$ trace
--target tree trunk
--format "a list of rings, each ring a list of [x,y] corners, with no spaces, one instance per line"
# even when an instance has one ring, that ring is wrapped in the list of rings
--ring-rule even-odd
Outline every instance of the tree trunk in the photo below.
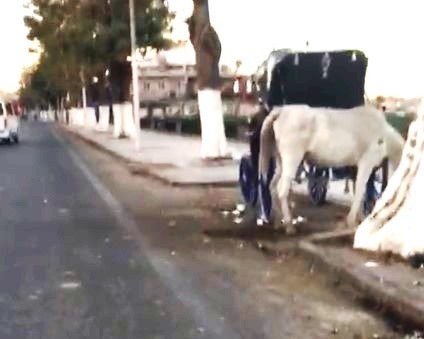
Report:
[[[123,61],[115,61],[111,63],[110,72],[110,79],[112,94],[112,102],[115,104],[122,104],[131,100],[130,95],[131,70],[130,63]],[[124,124],[124,112],[122,108],[115,111],[117,106],[113,104],[112,109],[114,117],[114,127],[121,129],[118,132],[119,138],[125,138],[129,137],[124,129],[125,122]]]
[[[116,62],[112,62],[110,69],[110,81],[112,88],[112,94],[113,98],[112,99],[114,103],[122,103],[130,100],[130,90],[129,92],[131,77],[131,71],[130,64],[127,62],[114,61]]]
[[[406,258],[424,254],[424,228],[422,224],[423,214],[423,205],[424,169],[424,98],[420,106],[416,120],[411,123],[400,163],[390,180],[382,196],[377,202],[372,212],[359,226],[356,232],[354,242],[354,248],[372,251],[391,252]]]
[[[219,38],[213,27],[210,24],[207,0],[193,0],[194,6],[192,15],[188,20],[190,39],[196,53],[196,63],[198,94],[198,100],[201,123],[201,133],[202,137],[201,150],[201,157],[204,159],[217,159],[227,156],[227,143],[225,134],[220,86],[219,62],[221,54],[221,46]]]

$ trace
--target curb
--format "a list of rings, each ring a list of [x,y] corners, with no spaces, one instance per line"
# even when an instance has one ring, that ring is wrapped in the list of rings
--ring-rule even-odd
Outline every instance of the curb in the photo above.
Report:
[[[417,328],[424,329],[424,307],[420,307],[410,298],[400,296],[397,289],[392,286],[384,285],[366,276],[359,277],[355,272],[355,268],[349,265],[345,265],[337,258],[333,258],[327,255],[324,250],[317,245],[320,241],[333,240],[353,235],[355,231],[350,230],[323,233],[313,236],[308,239],[302,240],[298,243],[296,250],[298,254],[311,261],[324,273],[332,276],[352,287],[369,301],[375,305],[382,305],[385,311],[406,323],[412,325]]]
[[[149,177],[169,186],[176,187],[196,187],[209,188],[213,187],[226,188],[235,188],[239,185],[237,181],[231,182],[232,181],[212,182],[186,182],[174,181],[156,173],[154,169],[151,169],[152,165],[145,164],[140,162],[135,163],[135,162],[107,148],[87,137],[62,125],[57,125],[61,130],[78,138],[90,146],[110,156],[123,163],[127,167],[131,174],[145,177]]]

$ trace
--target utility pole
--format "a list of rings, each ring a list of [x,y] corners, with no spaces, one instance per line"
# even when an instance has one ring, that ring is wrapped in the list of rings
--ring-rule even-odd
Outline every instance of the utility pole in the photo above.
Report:
[[[136,39],[135,16],[134,0],[129,0],[130,22],[131,51],[131,59],[132,77],[133,99],[133,112],[135,128],[135,147],[137,151],[140,150],[140,141],[141,136],[140,129],[140,123],[139,108],[140,104],[139,97],[139,90],[138,67],[136,57],[137,52]]]

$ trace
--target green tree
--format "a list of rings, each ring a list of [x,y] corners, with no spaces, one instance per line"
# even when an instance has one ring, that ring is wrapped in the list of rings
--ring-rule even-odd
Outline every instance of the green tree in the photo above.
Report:
[[[75,95],[80,84],[80,80],[78,76],[79,63],[78,52],[79,45],[74,46],[75,36],[74,22],[73,20],[77,15],[79,0],[70,0],[63,3],[46,0],[33,0],[33,4],[35,8],[34,14],[25,18],[25,23],[30,30],[28,36],[29,40],[35,40],[39,42],[41,49],[40,61],[33,71],[30,82],[30,89],[27,89],[26,93],[31,89],[34,94],[39,100],[46,101],[51,101],[50,95],[53,93],[63,92],[64,88],[65,90]]]
[[[111,83],[115,101],[120,102],[129,99],[129,85],[131,77],[130,65],[126,58],[130,53],[129,14],[128,6],[120,0],[64,0],[60,1],[44,0],[31,0],[35,9],[33,14],[25,18],[26,25],[29,29],[29,39],[38,41],[42,47],[41,59],[39,67],[43,69],[42,74],[49,77],[49,86],[61,92],[65,91],[78,98],[81,86],[95,75],[99,78],[101,84],[105,84],[105,71],[109,70],[110,77],[106,83]],[[139,47],[151,46],[157,49],[164,49],[172,44],[163,34],[170,30],[170,21],[173,16],[169,11],[163,0],[135,0],[136,12],[137,42]]]
[[[56,74],[48,61],[47,61],[45,56],[42,56],[39,63],[35,68],[27,70],[22,74],[21,87],[19,95],[22,102],[26,107],[36,108],[34,107],[39,106],[46,108],[50,105],[56,105],[57,101],[66,94],[65,89],[61,87],[59,79],[56,78]]]
[[[130,64],[127,60],[131,50],[130,41],[129,10],[127,4],[123,5],[121,0],[103,0],[105,15],[103,16],[104,20],[99,28],[99,37],[103,43],[103,47],[102,54],[110,71],[110,81],[113,87],[114,96],[116,101],[121,102],[129,99],[129,87],[131,76],[131,69]],[[170,22],[174,15],[169,12],[164,0],[157,1],[147,0],[135,0],[136,31],[137,43],[137,47],[145,47],[150,46],[156,49],[166,49],[173,45],[170,40],[165,38],[164,33],[170,31]]]

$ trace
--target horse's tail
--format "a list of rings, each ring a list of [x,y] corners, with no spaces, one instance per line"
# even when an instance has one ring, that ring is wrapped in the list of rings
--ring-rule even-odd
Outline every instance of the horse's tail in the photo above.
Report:
[[[259,178],[266,178],[269,168],[272,152],[272,150],[276,147],[275,142],[275,137],[273,129],[273,124],[280,114],[280,108],[274,108],[268,115],[264,120],[262,126],[260,136],[260,143],[259,166]]]
[[[399,164],[401,160],[405,141],[401,134],[391,125],[387,122],[386,135],[387,153],[388,159],[393,167],[393,170],[395,170]]]

